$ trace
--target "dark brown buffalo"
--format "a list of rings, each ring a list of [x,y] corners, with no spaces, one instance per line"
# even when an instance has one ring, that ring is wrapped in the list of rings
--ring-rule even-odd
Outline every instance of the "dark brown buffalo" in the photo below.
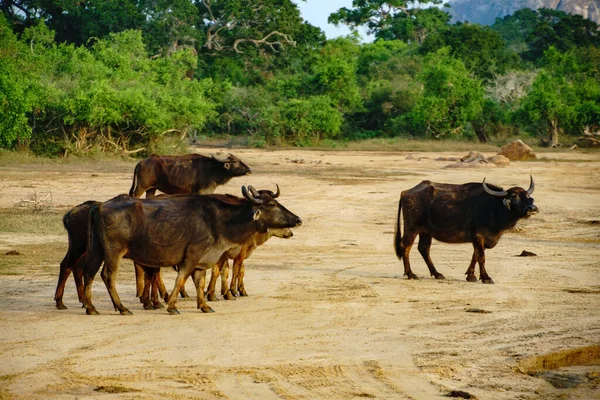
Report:
[[[93,206],[100,203],[95,201],[87,201],[69,210],[63,217],[63,224],[68,234],[68,250],[64,258],[60,264],[60,270],[58,282],[54,298],[57,309],[67,309],[63,302],[65,284],[72,271],[75,280],[79,301],[83,303],[83,290],[84,286],[83,279],[83,266],[85,262],[85,255],[88,242],[88,222],[89,212]]]
[[[211,279],[208,287],[207,296],[208,300],[213,301],[217,300],[215,293],[216,282],[219,276],[221,277],[221,292],[225,299],[230,300],[234,299],[237,294],[241,296],[247,296],[243,282],[245,267],[243,263],[253,252],[257,247],[263,244],[272,237],[289,238],[293,236],[293,232],[288,228],[281,229],[270,229],[266,232],[260,232],[255,234],[242,245],[231,248],[223,254],[217,264],[212,267],[211,272]],[[162,307],[158,299],[158,295],[167,301],[167,295],[165,286],[157,273],[160,269],[154,269],[136,265],[136,268],[142,269],[140,273],[136,269],[136,276],[146,276],[143,293],[138,296],[143,304],[145,309],[154,309]],[[278,198],[280,194],[279,186],[277,184],[277,191],[273,192],[269,190],[258,190],[259,194],[267,194],[274,199]],[[230,288],[226,287],[229,274],[229,259],[233,260],[233,273]],[[201,285],[201,289],[204,290],[204,281]]]
[[[237,157],[230,154],[224,158],[213,156],[209,157],[198,154],[189,154],[182,156],[165,156],[153,155],[139,162],[135,167],[133,180],[129,195],[140,198],[145,191],[147,197],[153,197],[157,189],[166,194],[212,194],[217,186],[227,183],[231,178],[250,174],[252,170]]]
[[[212,194],[217,186],[227,183],[231,178],[249,174],[253,171],[236,156],[230,154],[226,157],[206,156],[198,154],[189,154],[182,156],[165,156],[153,155],[139,162],[135,167],[133,180],[129,195],[135,197],[141,197],[145,192],[147,197],[153,197],[157,189],[166,194]],[[143,303],[144,268],[136,263],[135,268],[137,287],[137,295]],[[152,279],[154,292],[165,287],[158,270]],[[154,302],[152,307],[147,301],[143,305],[147,309],[159,307],[160,303]],[[184,287],[181,293],[181,297],[188,297]]]
[[[399,206],[395,238],[395,248],[398,258],[402,260],[404,265],[404,274],[410,279],[419,279],[410,269],[409,253],[418,234],[419,238],[418,248],[432,275],[437,279],[444,279],[443,275],[436,270],[430,258],[430,249],[433,238],[442,242],[453,243],[461,243],[472,242],[474,249],[472,260],[466,272],[468,282],[476,282],[475,271],[475,264],[479,263],[481,279],[483,283],[494,283],[485,270],[485,257],[484,250],[493,248],[506,230],[513,228],[519,219],[526,218],[538,211],[531,196],[534,190],[534,182],[531,176],[530,187],[526,190],[517,186],[506,190],[486,184],[484,179],[482,183],[469,183],[458,185],[424,181],[409,190],[402,191]],[[404,235],[401,234],[400,220],[402,214],[404,225]]]
[[[177,315],[176,298],[186,278],[194,272],[199,264],[205,268],[209,268],[216,264],[224,252],[246,241],[257,232],[266,232],[272,228],[296,227],[302,223],[301,219],[281,205],[268,194],[260,194],[252,187],[242,187],[243,198],[227,195],[180,195],[161,198],[137,199],[123,194],[93,207],[90,213],[89,243],[87,249],[85,274],[84,303],[87,314],[98,314],[91,300],[91,289],[94,278],[104,261],[104,266],[101,276],[107,288],[114,306],[122,314],[132,314],[122,304],[115,287],[115,280],[121,258],[126,255],[139,264],[154,268],[178,266],[179,270],[175,285],[169,297],[167,312]],[[203,292],[198,290],[198,307],[204,312],[213,312],[205,302]]]
[[[63,302],[64,291],[67,280],[72,271],[74,278],[79,301],[83,304],[84,280],[83,276],[88,239],[89,213],[93,206],[101,203],[96,201],[88,201],[74,207],[63,216],[63,224],[68,234],[68,249],[66,254],[60,265],[60,271],[56,290],[54,298],[57,309],[67,309]],[[141,298],[144,286],[143,266],[136,264],[136,278],[137,296]],[[152,303],[143,303],[146,309],[155,309],[163,306],[157,301]],[[142,269],[142,273],[138,275],[137,269]],[[184,290],[181,297],[187,297]]]

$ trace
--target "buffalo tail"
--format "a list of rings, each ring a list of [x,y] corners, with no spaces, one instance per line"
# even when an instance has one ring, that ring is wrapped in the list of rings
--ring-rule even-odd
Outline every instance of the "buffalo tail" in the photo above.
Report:
[[[134,191],[136,190],[137,182],[137,176],[139,171],[140,165],[140,163],[138,162],[135,167],[133,176],[133,180],[132,185],[130,189],[129,194],[131,196],[133,196]]]
[[[402,259],[402,247],[401,242],[402,244],[401,223],[402,198],[400,198],[398,208],[397,223],[395,229],[395,233],[394,242],[396,254],[399,259]]]
[[[100,217],[99,213],[100,213],[99,207],[96,203],[91,209],[88,216],[88,242],[86,254],[86,262],[84,268],[84,274],[86,282],[97,274],[104,260],[104,252],[97,229],[99,223],[98,218]]]

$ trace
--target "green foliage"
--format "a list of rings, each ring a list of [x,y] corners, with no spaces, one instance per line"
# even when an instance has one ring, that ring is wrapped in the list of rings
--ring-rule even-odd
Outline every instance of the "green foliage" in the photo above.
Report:
[[[35,79],[29,70],[29,64],[30,54],[26,46],[18,40],[11,30],[6,19],[0,15],[0,147],[7,148],[12,148],[19,142],[26,140],[31,135],[31,127],[28,122],[28,113],[32,112],[36,100],[33,94],[33,88],[36,84]]]
[[[513,15],[508,15],[501,19],[497,19],[493,26],[491,28],[499,34],[506,43],[509,48],[518,53],[521,53],[527,50],[527,40],[533,32],[536,26],[539,22],[539,16],[537,12],[528,8],[524,8],[516,11]]]
[[[399,39],[408,42],[422,43],[427,35],[445,26],[450,20],[449,14],[434,6],[444,3],[440,0],[419,0],[415,1],[393,0],[366,0],[353,2],[353,8],[349,9],[344,7],[329,16],[329,22],[335,24],[343,23],[351,27],[366,26],[375,37],[387,40]],[[422,8],[414,6],[427,6]]]
[[[264,138],[264,142],[269,144],[292,143],[296,145],[303,146],[325,139],[334,139],[339,135],[342,122],[342,115],[333,105],[334,101],[326,96],[313,96],[303,99],[295,99],[281,102],[271,107],[260,117],[259,122],[260,129],[258,135]]]
[[[360,110],[362,107],[362,102],[356,77],[357,61],[359,47],[357,43],[349,39],[336,39],[326,44],[311,66],[311,74],[310,83],[313,94],[320,94],[328,96],[332,99],[337,109],[343,113],[348,113]]]
[[[585,62],[581,62],[581,58],[574,52],[562,52],[551,46],[545,53],[543,59],[539,62],[544,66],[533,83],[530,91],[522,100],[519,107],[514,113],[514,120],[531,133],[539,136],[548,144],[555,145],[559,144],[559,133],[576,135],[581,133],[585,126],[600,126],[600,84],[597,79],[597,70]]]
[[[358,139],[388,140],[392,137],[459,137],[470,140],[476,137],[483,142],[496,137],[517,136],[523,132],[554,142],[561,135],[578,135],[586,127],[600,127],[600,41],[596,23],[552,10],[521,10],[496,22],[492,28],[466,23],[451,24],[439,1],[360,0],[330,16],[330,21],[355,27],[366,26],[378,39],[372,43],[359,43],[357,34],[327,41],[321,30],[303,21],[293,0],[131,1],[20,0],[0,3],[0,148],[24,148],[43,155],[92,154],[108,151],[123,154],[150,152],[176,152],[185,147],[188,132],[201,137],[224,135],[248,136],[252,145],[291,144],[302,146]]]
[[[497,74],[503,74],[509,68],[517,64],[518,58],[516,54],[508,51],[506,44],[499,34],[488,27],[467,23],[450,26],[429,36],[419,50],[424,54],[434,52],[444,47],[449,47],[452,56],[463,61],[466,67],[480,78],[486,80],[492,79]]]
[[[419,78],[424,84],[423,94],[411,111],[400,118],[400,126],[404,125],[414,136],[422,136],[427,134],[437,138],[450,134],[460,134],[468,122],[479,117],[482,111],[483,97],[483,88],[480,81],[472,76],[461,61],[449,56],[449,50],[444,48],[432,55]]]

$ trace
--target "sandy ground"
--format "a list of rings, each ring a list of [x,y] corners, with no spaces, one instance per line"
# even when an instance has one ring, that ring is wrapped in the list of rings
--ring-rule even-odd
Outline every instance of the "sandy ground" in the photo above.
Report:
[[[281,186],[281,203],[304,219],[291,240],[272,239],[247,259],[246,282],[249,297],[211,303],[215,314],[201,314],[191,300],[178,301],[180,316],[170,316],[165,310],[145,311],[135,297],[132,263],[123,261],[117,285],[123,303],[135,314],[127,317],[114,312],[102,281],[97,278],[92,291],[100,316],[87,316],[79,306],[72,281],[68,282],[64,299],[69,310],[56,310],[53,298],[61,255],[56,258],[56,276],[36,275],[36,266],[24,266],[24,275],[0,275],[0,398],[89,399],[343,399],[376,398],[399,399],[437,399],[453,391],[464,391],[479,399],[600,399],[600,155],[575,152],[551,153],[538,162],[514,162],[503,168],[443,168],[451,162],[435,160],[465,153],[273,151],[238,149],[230,150],[254,168],[252,176],[234,179],[216,192],[240,194],[241,184],[273,189],[276,182]],[[392,248],[399,193],[426,179],[455,184],[483,180],[505,187],[529,185],[529,173],[536,179],[535,200],[541,212],[504,235],[495,249],[486,251],[488,272],[496,284],[467,283],[464,275],[472,254],[472,245],[433,242],[432,260],[447,279],[439,282],[430,277],[415,245],[410,261],[420,280],[407,280]],[[79,167],[0,167],[0,208],[8,208],[35,191],[52,193],[53,207],[73,206],[89,199],[103,201],[129,190],[134,163],[101,171]],[[63,236],[0,235],[0,257],[20,244],[57,242],[67,244],[66,232]],[[529,367],[549,353],[570,351],[560,368],[541,375],[527,374]],[[169,290],[174,282],[174,271],[162,270]],[[524,249],[536,253],[537,257],[517,257]],[[218,149],[197,147],[195,151],[206,154]],[[196,293],[188,281],[188,292]]]

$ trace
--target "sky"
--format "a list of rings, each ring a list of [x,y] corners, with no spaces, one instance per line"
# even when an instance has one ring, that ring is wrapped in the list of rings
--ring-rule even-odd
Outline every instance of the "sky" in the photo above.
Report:
[[[344,36],[350,34],[350,29],[345,25],[341,24],[337,27],[334,25],[327,22],[329,15],[334,12],[343,7],[352,8],[352,0],[308,0],[304,1],[298,0],[291,0],[297,4],[301,12],[302,17],[309,23],[322,29],[325,33],[328,39],[331,39],[340,36]],[[364,30],[360,32],[363,37],[363,40],[371,40],[366,37],[366,33]]]

